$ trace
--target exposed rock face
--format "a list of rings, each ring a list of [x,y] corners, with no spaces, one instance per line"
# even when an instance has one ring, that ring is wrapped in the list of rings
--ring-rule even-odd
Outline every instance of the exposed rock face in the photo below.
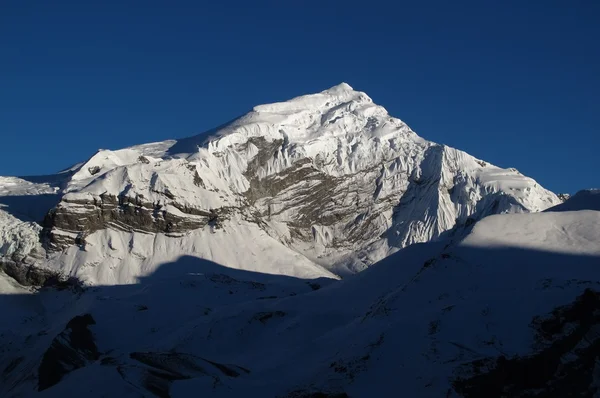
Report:
[[[558,196],[558,197],[563,203],[570,199],[571,195],[567,193],[560,193],[556,195]]]
[[[303,158],[298,160],[290,167],[280,172],[260,179],[257,175],[261,163],[253,159],[246,173],[250,183],[249,189],[244,193],[250,204],[256,208],[260,218],[267,223],[273,221],[285,224],[289,230],[290,236],[289,243],[296,241],[310,243],[319,242],[330,248],[350,248],[357,244],[365,245],[378,238],[385,229],[374,228],[366,214],[375,213],[372,217],[378,217],[380,213],[391,209],[395,203],[389,198],[372,198],[376,187],[375,182],[380,171],[375,168],[359,172],[354,175],[341,177],[330,175],[318,169],[311,159]],[[281,140],[269,144],[263,141],[255,159],[274,159],[280,150]]]
[[[46,247],[51,250],[59,250],[74,244],[85,247],[85,236],[102,229],[111,228],[126,231],[139,231],[151,233],[170,233],[175,234],[203,227],[210,222],[218,218],[218,213],[180,206],[175,201],[170,204],[180,212],[174,213],[168,211],[158,203],[143,202],[143,196],[137,196],[133,198],[126,196],[115,196],[108,194],[103,194],[96,198],[88,200],[72,200],[64,198],[55,209],[50,210],[44,222],[46,241]]]
[[[411,158],[400,150],[382,157],[379,162],[368,163],[362,168],[342,174],[328,172],[321,155],[314,158],[300,157],[289,167],[260,178],[268,165],[275,163],[290,149],[285,147],[282,140],[268,142],[263,139],[253,138],[249,140],[258,150],[245,172],[251,186],[243,193],[267,227],[272,222],[285,225],[288,233],[284,241],[310,258],[331,257],[328,261],[336,262],[335,253],[356,253],[360,261],[354,266],[360,269],[385,256],[391,248],[401,248],[411,244],[431,240],[453,229],[470,225],[475,221],[491,214],[506,212],[527,212],[540,210],[559,202],[555,196],[514,170],[502,170],[454,149],[434,144],[426,144]],[[375,243],[384,246],[384,252],[363,251]],[[503,187],[502,178],[514,179],[519,182],[513,186]],[[288,155],[291,160],[296,155]]]
[[[342,84],[323,92],[296,98],[286,102],[257,106],[249,113],[206,134],[181,140],[147,144],[116,151],[100,151],[86,162],[73,169],[60,187],[61,201],[45,218],[42,240],[52,259],[56,252],[70,253],[62,256],[57,266],[68,271],[79,267],[76,251],[69,250],[74,244],[85,250],[90,235],[116,230],[124,233],[165,234],[174,238],[206,229],[218,234],[219,230],[236,229],[242,221],[251,223],[282,245],[304,256],[311,261],[341,273],[361,270],[402,247],[415,243],[428,241],[470,225],[484,216],[495,213],[540,211],[560,203],[560,199],[514,169],[501,169],[458,150],[424,140],[398,119],[392,117],[365,94]],[[137,258],[147,260],[158,248],[136,248]],[[257,234],[247,240],[264,241]],[[213,254],[211,241],[204,241]],[[110,238],[96,239],[104,243]],[[95,258],[91,263],[103,262]],[[120,258],[130,254],[119,253]]]
[[[87,327],[96,323],[90,313],[85,315],[77,316],[69,321],[64,331],[54,339],[51,346],[45,353],[39,368],[38,385],[38,390],[42,391],[58,383],[65,375],[74,370],[83,367],[89,362],[99,359],[100,355],[92,333]]]
[[[44,269],[27,263],[14,261],[7,259],[0,259],[0,270],[24,286],[46,286],[50,284],[67,282],[67,278],[63,278],[57,271],[49,269]],[[73,283],[76,279],[72,279]]]

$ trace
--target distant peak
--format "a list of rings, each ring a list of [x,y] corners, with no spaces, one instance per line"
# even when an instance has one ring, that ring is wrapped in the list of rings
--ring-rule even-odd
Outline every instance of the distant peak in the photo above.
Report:
[[[578,192],[574,195],[568,197],[563,203],[551,208],[547,210],[548,212],[565,211],[591,210],[600,211],[600,189],[586,189]]]

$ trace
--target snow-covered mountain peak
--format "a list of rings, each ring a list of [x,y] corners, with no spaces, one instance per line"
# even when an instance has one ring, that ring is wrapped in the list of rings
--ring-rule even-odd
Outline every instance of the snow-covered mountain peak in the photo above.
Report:
[[[94,282],[126,283],[180,254],[201,257],[229,266],[267,273],[282,273],[299,276],[333,276],[324,267],[339,273],[357,271],[403,247],[460,232],[488,214],[540,211],[561,202],[555,195],[515,170],[499,168],[464,152],[423,139],[363,93],[343,83],[318,93],[305,95],[282,102],[256,106],[252,111],[211,131],[188,138],[139,145],[119,150],[102,150],[61,177],[60,202],[47,215],[42,239],[49,252],[49,265]],[[39,232],[35,229],[24,234],[31,237]],[[229,242],[236,242],[236,250],[228,247]],[[249,257],[243,253],[260,254]]]
[[[237,119],[230,124],[216,130],[205,142],[210,149],[219,149],[243,142],[249,138],[259,137],[271,142],[275,140],[282,140],[288,143],[299,144],[314,143],[315,139],[321,142],[335,140],[339,138],[350,140],[358,135],[367,135],[376,136],[376,126],[385,124],[383,120],[390,117],[383,107],[374,104],[365,93],[353,90],[349,85],[343,83],[319,93],[304,95],[287,101],[256,106],[251,112]],[[397,127],[402,127],[403,123],[396,119],[392,121]]]
[[[345,82],[341,82],[340,84],[333,86],[332,87],[328,89],[323,91],[325,94],[325,92],[335,94],[350,92],[355,92],[355,91],[349,84]]]
[[[341,83],[319,93],[303,95],[283,102],[254,106],[253,111],[261,113],[272,113],[287,114],[302,111],[312,111],[319,110],[324,111],[349,102],[366,103],[370,103],[373,101],[363,92],[355,91],[352,87],[345,83]]]
[[[398,119],[390,116],[384,108],[374,103],[365,93],[353,90],[349,85],[344,83],[319,93],[300,96],[288,101],[257,106],[249,113],[235,120],[229,124],[216,129],[205,136],[199,147],[206,148],[209,153],[222,155],[228,151],[234,150],[239,156],[239,148],[243,146],[250,161],[260,152],[260,147],[277,145],[281,153],[276,164],[268,166],[267,175],[288,168],[299,159],[309,159],[314,167],[331,175],[338,176],[351,174],[371,168],[372,163],[394,158],[401,154],[409,156],[413,151],[421,151],[431,144],[416,135],[405,123]],[[204,155],[195,154],[187,159],[195,162]]]
[[[600,190],[581,191],[556,207],[562,200],[516,170],[497,167],[457,149],[427,141],[360,92],[343,83],[322,92],[255,108],[249,113],[206,134],[116,150],[100,150],[85,161],[53,176],[0,179],[0,397],[111,397],[370,397],[595,396],[600,392],[600,331],[598,269],[600,262]],[[368,267],[357,276],[335,280]]]
[[[250,112],[212,130],[187,138],[139,145],[129,148],[138,151],[141,155],[159,158],[187,158],[192,161],[203,157],[197,154],[206,148],[210,153],[219,152],[236,145],[244,144],[250,139],[263,139],[268,142],[281,140],[287,144],[311,144],[315,153],[315,141],[321,142],[321,149],[328,151],[333,144],[324,142],[335,141],[339,137],[349,140],[358,135],[374,138],[396,131],[402,134],[410,130],[404,123],[397,119],[391,118],[383,107],[376,105],[366,93],[355,90],[345,82],[318,93],[304,95],[285,101],[255,106]]]

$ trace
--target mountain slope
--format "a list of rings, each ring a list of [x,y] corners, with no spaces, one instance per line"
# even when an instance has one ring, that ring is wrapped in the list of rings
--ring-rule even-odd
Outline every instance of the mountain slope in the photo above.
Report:
[[[195,137],[141,145],[116,151],[102,150],[83,163],[38,186],[50,186],[61,200],[44,218],[41,243],[20,244],[47,252],[42,260],[34,256],[10,260],[47,267],[96,283],[127,283],[181,254],[212,260],[233,267],[269,273],[281,273],[304,277],[327,276],[357,272],[409,244],[429,241],[448,234],[460,234],[477,220],[489,214],[512,212],[537,212],[560,203],[560,199],[514,169],[501,169],[458,150],[424,140],[363,93],[343,83],[328,90],[279,103],[257,106],[249,113],[221,127]],[[23,180],[18,185],[0,184],[3,192],[36,193],[22,188],[31,182]],[[34,227],[26,235],[38,233]]]
[[[600,211],[600,189],[591,189],[587,190],[583,190],[578,192],[573,196],[569,197],[565,202],[551,208],[547,209],[547,211],[566,211],[589,210],[593,210]]]
[[[36,295],[0,296],[4,308],[20,307],[21,313],[2,325],[0,368],[5,369],[0,390],[2,396],[34,396],[38,388],[41,396],[56,397],[67,395],[110,396],[162,396],[183,397],[203,395],[218,397],[397,396],[499,397],[504,396],[593,396],[600,391],[597,361],[600,356],[599,276],[600,256],[600,211],[585,211],[492,215],[477,223],[470,234],[458,242],[441,241],[413,245],[342,281],[327,279],[309,282],[294,278],[235,270],[187,256],[164,266],[135,285],[107,286],[86,289],[75,294],[44,289]],[[62,365],[60,375],[47,374],[43,362],[51,360],[53,354]],[[86,338],[88,350],[68,336],[75,332]]]

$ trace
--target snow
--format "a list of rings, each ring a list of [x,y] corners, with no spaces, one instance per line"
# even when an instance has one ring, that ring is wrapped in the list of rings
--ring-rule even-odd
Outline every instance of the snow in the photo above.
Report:
[[[118,150],[100,150],[86,161],[54,176],[35,179],[0,177],[0,206],[7,201],[8,195],[47,197],[47,202],[31,201],[37,212],[16,212],[22,208],[11,201],[9,215],[38,225],[20,224],[13,220],[0,227],[0,247],[6,247],[5,252],[28,251],[38,244],[34,239],[45,213],[57,204],[61,213],[82,220],[101,214],[102,195],[125,197],[150,209],[193,220],[199,217],[180,210],[184,208],[206,213],[222,211],[224,231],[198,230],[175,236],[142,233],[137,227],[113,220],[100,231],[61,230],[55,227],[51,233],[73,240],[82,231],[86,237],[86,250],[72,245],[60,253],[49,253],[43,265],[85,279],[90,283],[131,283],[138,277],[152,272],[162,263],[184,254],[213,260],[229,267],[304,277],[341,275],[361,270],[406,246],[437,239],[489,214],[539,212],[560,203],[558,197],[514,169],[502,169],[455,149],[428,141],[418,136],[406,123],[392,116],[365,94],[343,83],[318,93],[305,95],[284,102],[255,106],[251,112],[208,132],[184,139],[144,144]],[[133,232],[136,240],[146,242],[132,254],[127,246]],[[102,250],[107,241],[112,241],[119,250]]]
[[[52,194],[57,192],[58,188],[51,183],[46,181],[40,182],[31,181],[26,179],[15,177],[4,177],[0,176],[0,196],[16,196],[33,195]]]
[[[31,254],[36,255],[43,253],[39,236],[42,229],[40,225],[48,209],[56,204],[58,200],[57,193],[59,189],[57,185],[62,176],[55,176],[22,178],[14,177],[0,177],[0,259],[7,258],[23,259]]]
[[[215,231],[208,226],[189,232],[176,238],[170,237],[164,234],[154,234],[139,232],[127,232],[110,229],[98,231],[87,237],[85,250],[73,246],[51,259],[51,264],[64,274],[74,276],[91,285],[134,284],[141,278],[151,274],[164,264],[174,262],[179,256],[186,256],[209,260],[232,268],[269,274],[292,275],[301,278],[338,277],[325,269],[279,243],[255,225],[241,220],[236,220]]]
[[[47,267],[85,282],[84,289],[23,288],[0,270],[0,396],[151,396],[146,382],[153,373],[169,372],[173,382],[158,381],[171,396],[256,397],[302,396],[300,392],[360,396],[457,396],[452,383],[461,367],[472,360],[529,354],[535,349],[532,320],[574,300],[585,288],[599,290],[600,218],[598,190],[580,192],[562,205],[559,198],[516,170],[499,168],[464,152],[423,139],[363,93],[344,83],[324,91],[279,103],[256,106],[250,113],[202,135],[114,150],[101,150],[88,160],[54,176],[22,178],[0,176],[0,258]],[[53,230],[54,235],[73,240],[85,231],[85,245],[71,245],[47,254],[40,244],[41,221],[46,211],[55,206],[77,222],[102,214],[101,196],[106,194],[137,199],[154,210],[190,220],[206,217],[180,210],[223,211],[219,222],[175,233],[152,233],[115,219],[95,231]],[[57,385],[37,393],[40,360],[72,318],[89,313],[96,323],[89,327],[101,356],[66,374]],[[151,353],[160,364],[158,368],[135,359],[134,353]]]
[[[21,258],[25,257],[35,250],[41,248],[39,241],[39,235],[42,228],[37,224],[33,222],[25,222],[18,219],[6,212],[0,207],[0,257],[14,258],[13,257]]]
[[[473,233],[463,241],[462,245],[475,247],[498,248],[510,247],[515,248],[541,250],[551,253],[567,253],[573,255],[581,255],[600,256],[600,211],[585,211],[573,212],[548,212],[536,214],[526,214],[496,215],[487,217],[476,224]]]
[[[198,361],[208,360],[250,370],[237,377],[196,372],[190,379],[173,381],[170,396],[261,397],[285,396],[297,390],[336,393],[344,392],[350,396],[458,396],[451,383],[462,365],[476,359],[529,354],[535,348],[531,322],[535,316],[549,314],[555,307],[569,303],[586,288],[598,289],[600,211],[578,211],[495,215],[482,219],[464,240],[449,245],[447,241],[416,244],[402,250],[358,274],[340,281],[319,279],[316,292],[305,280],[233,269],[188,256],[177,258],[131,285],[95,287],[77,295],[48,291],[26,296],[39,314],[24,325],[12,318],[13,335],[3,331],[1,369],[18,354],[26,357],[0,385],[0,392],[35,397],[37,363],[50,342],[74,314],[91,313],[96,323],[91,329],[103,358],[110,358],[114,365],[102,365],[100,360],[68,374],[61,382],[38,395],[54,397],[77,393],[91,397],[148,394],[143,385],[145,367],[130,356],[131,352],[180,353]],[[187,371],[175,362],[161,365],[179,372]],[[26,339],[17,337],[26,330],[32,335]],[[48,334],[35,334],[43,328]],[[32,312],[23,311],[24,318]]]
[[[578,192],[573,196],[569,197],[567,201],[551,208],[546,210],[553,212],[566,211],[589,210],[593,210],[600,211],[600,189],[591,189],[587,190],[583,190]]]
[[[8,276],[0,270],[0,295],[9,295],[26,294],[31,293],[27,289],[20,285],[12,278]],[[11,312],[16,318],[20,318],[23,314],[19,310],[18,308],[16,309],[13,308]],[[7,311],[4,311],[3,321],[9,322],[7,319]]]

